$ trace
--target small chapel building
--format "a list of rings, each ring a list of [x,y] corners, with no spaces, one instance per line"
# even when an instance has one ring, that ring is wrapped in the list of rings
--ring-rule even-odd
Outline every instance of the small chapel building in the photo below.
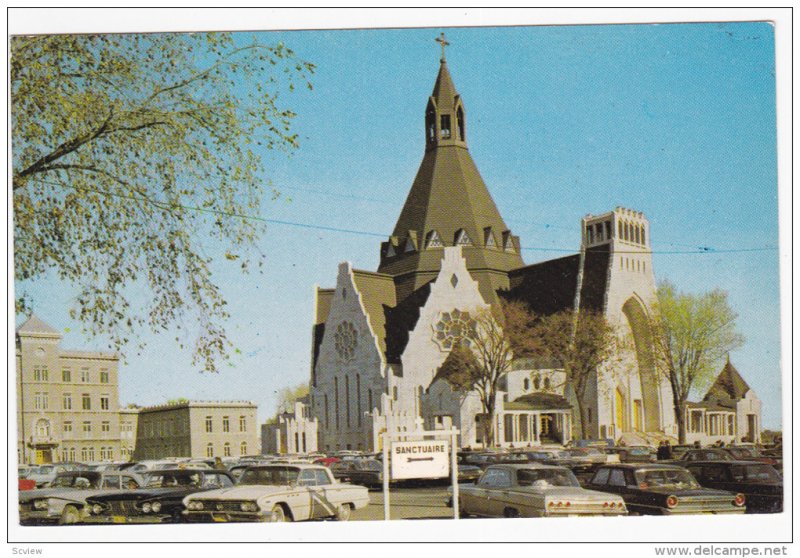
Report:
[[[580,252],[560,258],[528,265],[522,260],[520,240],[504,222],[468,150],[468,121],[465,105],[453,82],[443,52],[436,81],[424,111],[424,157],[391,236],[380,245],[380,261],[377,271],[357,270],[348,262],[340,263],[334,288],[316,288],[311,367],[310,413],[319,423],[319,450],[378,450],[383,431],[403,436],[420,429],[459,428],[461,446],[480,446],[482,410],[476,394],[456,394],[437,373],[461,330],[476,313],[506,297],[524,301],[536,313],[546,315],[566,309],[601,311],[627,341],[613,364],[597,370],[586,399],[591,436],[616,439],[627,433],[645,441],[677,434],[668,383],[655,372],[647,315],[656,295],[650,247],[650,224],[641,212],[620,207],[598,215],[587,215],[580,220]],[[579,432],[573,392],[564,384],[558,363],[518,360],[503,380],[495,414],[496,443],[503,446],[533,446],[550,442],[565,443]]]

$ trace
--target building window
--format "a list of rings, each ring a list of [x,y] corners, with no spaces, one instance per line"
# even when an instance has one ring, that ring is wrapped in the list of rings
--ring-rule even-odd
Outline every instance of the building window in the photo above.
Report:
[[[50,423],[45,419],[39,419],[36,424],[36,435],[41,438],[46,438],[50,436]]]
[[[101,424],[101,431],[104,433],[109,433],[110,431],[110,421],[103,421]]]
[[[71,461],[75,461],[76,457],[76,451],[74,447],[73,448],[69,448],[68,453],[68,460]]]
[[[34,408],[37,410],[48,410],[48,393],[44,392],[36,392],[34,399]]]
[[[88,368],[82,368],[81,371],[81,382],[84,383],[89,383],[90,379],[89,370]]]
[[[34,365],[34,381],[41,382],[48,382],[48,371],[47,366],[43,365]]]
[[[222,431],[225,432],[230,432],[230,421],[228,416],[224,416],[222,420]]]
[[[393,396],[393,400],[396,401],[397,401],[398,397],[398,390],[397,386],[393,386],[392,390]]]
[[[85,410],[91,410],[91,399],[89,394],[82,394],[82,409]]]
[[[88,452],[88,448],[84,447],[85,448],[81,448],[81,460],[84,461],[89,461]]]
[[[107,396],[103,396],[100,398],[101,410],[109,410],[109,397]]]
[[[71,421],[65,421],[63,425],[63,431],[66,435],[68,433],[72,433],[73,430]]]
[[[84,438],[90,438],[91,436],[91,422],[87,421],[84,421],[82,426],[83,430]]]
[[[212,417],[210,416],[206,416],[205,419],[205,430],[208,434],[209,433],[213,432],[213,424]]]
[[[523,389],[524,391],[528,391],[530,388],[530,380],[527,378],[526,377],[523,381]]]
[[[360,374],[356,374],[356,382],[357,384],[356,388],[357,394],[356,392],[357,400],[357,422],[358,426],[362,426],[362,416],[361,393],[360,378]]]
[[[65,410],[71,410],[72,408],[72,401],[71,394],[66,392],[63,396],[62,401],[64,411]]]
[[[223,447],[223,455],[227,457],[231,457],[231,446],[229,442],[226,442]]]
[[[339,403],[338,390],[339,392],[338,385],[338,377],[335,377],[334,380],[335,394],[334,392],[335,400],[335,418],[336,428],[339,429]]]
[[[605,229],[606,237],[607,239],[611,239],[612,235],[612,230],[611,221],[606,221],[605,224]]]
[[[240,447],[240,455],[244,456],[245,455],[247,454],[247,443],[245,442],[241,442]]]
[[[641,238],[641,244],[645,245],[646,244],[645,237],[645,231],[644,226],[641,226],[640,236]]]
[[[240,416],[239,419],[239,431],[241,432],[245,432],[247,431],[246,422],[246,416]]]
[[[442,115],[440,119],[441,127],[441,139],[449,139],[451,136],[451,120],[450,115]]]
[[[588,244],[592,244],[594,242],[594,238],[593,229],[591,225],[587,225],[586,228],[586,234],[587,242]]]
[[[101,369],[100,374],[100,382],[105,384],[109,383],[109,373],[107,369]]]
[[[349,377],[345,375],[345,396],[346,418],[346,424],[348,428],[351,426],[351,422],[350,417],[351,413],[350,404],[350,396],[349,381]]]
[[[68,383],[71,382],[71,369],[67,368],[63,368],[62,371],[62,382]]]
[[[462,141],[466,141],[465,134],[465,123],[463,110],[460,105],[457,110],[456,115],[458,130],[458,138]]]
[[[88,450],[88,460],[90,461],[94,461],[95,459],[95,454],[94,447],[89,447]]]
[[[541,379],[539,375],[538,374],[534,377],[533,382],[534,388],[535,390],[539,390],[541,385]]]
[[[212,457],[214,456],[213,445],[212,443],[208,443],[206,449],[206,456],[208,457]]]

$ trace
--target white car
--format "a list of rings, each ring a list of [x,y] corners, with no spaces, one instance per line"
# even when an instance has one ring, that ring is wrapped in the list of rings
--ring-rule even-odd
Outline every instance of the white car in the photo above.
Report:
[[[271,464],[251,467],[244,471],[235,487],[215,490],[187,496],[183,501],[187,521],[214,522],[253,521],[301,521],[323,518],[334,518],[341,521],[348,521],[352,510],[366,507],[370,501],[366,487],[337,482],[327,467],[309,464]]]

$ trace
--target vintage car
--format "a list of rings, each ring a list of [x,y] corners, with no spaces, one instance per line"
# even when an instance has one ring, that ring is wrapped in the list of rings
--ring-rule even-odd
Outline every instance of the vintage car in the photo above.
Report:
[[[537,449],[526,451],[525,454],[528,460],[532,462],[549,465],[570,467],[576,463],[570,454],[566,451],[562,449],[542,448],[537,448]]]
[[[85,523],[115,524],[138,523],[171,523],[183,521],[183,499],[190,494],[233,486],[234,480],[227,471],[185,467],[183,468],[151,471],[146,476],[146,482],[142,488],[134,490],[122,490],[87,498],[87,506],[89,514],[85,519]]]
[[[85,517],[86,499],[106,492],[129,488],[137,488],[145,481],[136,473],[124,473],[117,471],[69,471],[60,473],[48,488],[31,490],[19,494],[19,503],[20,523],[24,525],[39,524],[73,524],[82,521]]]
[[[37,488],[45,488],[54,480],[59,473],[81,469],[85,469],[77,464],[67,463],[59,463],[55,464],[44,464],[33,467],[28,473],[26,478],[35,481]]]
[[[698,461],[686,464],[686,467],[703,487],[712,488],[743,493],[746,499],[746,513],[780,513],[783,509],[783,481],[773,467],[766,463],[747,461],[721,461],[703,462]]]
[[[656,461],[656,457],[652,449],[648,446],[623,446],[619,447],[609,448],[609,453],[612,452],[619,457],[619,461],[623,463],[648,463]]]
[[[330,469],[336,480],[342,482],[365,486],[371,488],[380,488],[383,484],[383,464],[379,461],[372,459],[349,459],[334,464]]]
[[[249,467],[242,475],[237,486],[188,496],[182,501],[186,509],[184,515],[188,521],[218,522],[301,521],[320,518],[334,518],[341,521],[348,521],[352,510],[363,508],[369,504],[368,488],[336,481],[329,469],[322,466],[310,464],[274,465]]]
[[[745,512],[745,498],[743,494],[705,488],[701,487],[689,471],[680,466],[669,464],[620,464],[600,466],[586,487],[619,495],[624,499],[630,514],[665,515],[690,514],[733,514]]]
[[[529,517],[603,515],[626,515],[626,507],[622,497],[581,488],[573,473],[568,468],[531,463],[495,465],[488,467],[476,485],[459,485],[459,515],[463,517],[473,515],[489,517]],[[447,505],[452,507],[452,496]]]
[[[686,462],[699,461],[733,461],[737,459],[730,452],[726,451],[726,448],[716,447],[718,448],[694,448],[686,451],[674,460],[683,466]]]

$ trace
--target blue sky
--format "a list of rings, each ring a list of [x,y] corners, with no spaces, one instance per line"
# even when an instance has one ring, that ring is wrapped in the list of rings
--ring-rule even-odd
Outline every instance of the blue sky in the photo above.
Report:
[[[470,151],[505,220],[521,240],[526,264],[578,251],[581,216],[624,206],[643,211],[650,220],[656,279],[668,278],[685,291],[701,292],[717,287],[727,290],[747,343],[730,358],[764,402],[763,422],[766,427],[780,427],[779,297],[774,49],[772,27],[765,23],[475,28],[447,29],[449,69],[466,106]],[[269,176],[284,198],[263,204],[262,218],[374,233],[356,234],[272,224],[258,244],[269,255],[265,274],[245,276],[221,262],[214,268],[230,308],[229,334],[242,353],[218,375],[201,374],[192,367],[190,354],[174,345],[174,334],[142,335],[148,345],[141,357],[131,353],[120,371],[121,403],[155,404],[174,397],[201,399],[249,399],[258,403],[261,421],[273,413],[275,392],[308,379],[313,285],[333,286],[338,262],[349,260],[358,268],[377,269],[380,236],[390,234],[423,155],[423,113],[438,69],[439,47],[433,40],[442,29],[313,31],[258,34],[263,42],[283,41],[301,57],[317,65],[313,91],[299,91],[281,99],[299,114],[295,123],[302,147],[290,158],[274,153],[264,153]],[[65,333],[64,347],[103,347],[102,341],[85,338],[67,315],[76,291],[47,277],[28,287],[37,298],[36,313]]]

